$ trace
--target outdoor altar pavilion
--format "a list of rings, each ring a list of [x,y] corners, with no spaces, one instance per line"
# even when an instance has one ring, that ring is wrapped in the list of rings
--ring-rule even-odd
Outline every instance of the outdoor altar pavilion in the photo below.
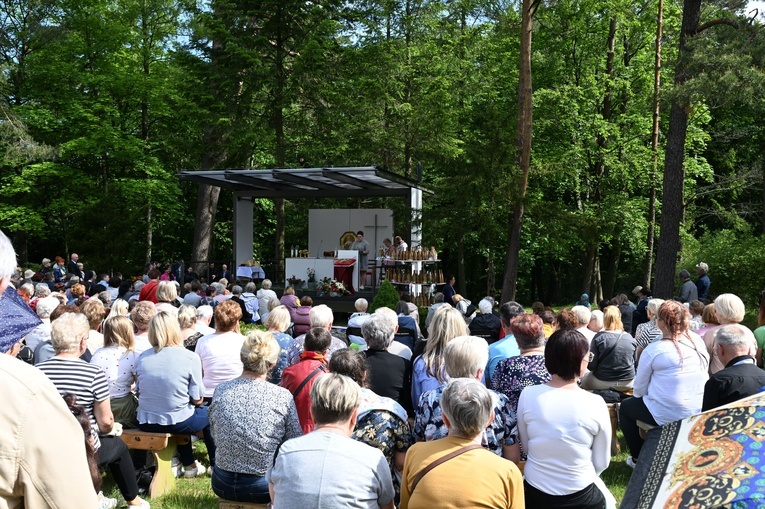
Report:
[[[432,192],[421,186],[421,173],[416,181],[373,166],[366,167],[337,167],[257,170],[229,169],[206,171],[182,171],[179,175],[180,180],[215,186],[232,190],[234,195],[233,210],[233,259],[237,267],[253,257],[253,198],[282,198],[287,200],[333,198],[407,197],[411,215],[410,246],[420,245],[422,238],[421,214],[423,194]],[[375,246],[370,243],[370,260],[374,258]]]

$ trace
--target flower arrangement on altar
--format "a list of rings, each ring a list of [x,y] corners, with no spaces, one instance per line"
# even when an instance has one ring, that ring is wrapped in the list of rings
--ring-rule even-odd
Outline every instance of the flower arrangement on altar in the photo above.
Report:
[[[298,286],[304,281],[293,274],[287,281],[288,281],[290,285],[294,286]]]
[[[307,281],[310,283],[316,282],[316,273],[315,269],[311,268],[307,268]]]
[[[319,282],[317,286],[317,290],[323,293],[337,293],[343,295],[347,295],[351,293],[343,284],[336,280],[326,277]]]

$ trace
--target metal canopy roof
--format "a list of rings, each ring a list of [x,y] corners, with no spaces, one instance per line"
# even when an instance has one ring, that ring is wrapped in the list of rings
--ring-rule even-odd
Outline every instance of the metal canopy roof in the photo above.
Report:
[[[182,171],[178,176],[182,180],[231,189],[239,195],[263,198],[320,198],[408,196],[411,189],[418,189],[429,194],[433,193],[423,187],[416,181],[372,166],[370,167],[357,167],[293,169],[246,170]]]

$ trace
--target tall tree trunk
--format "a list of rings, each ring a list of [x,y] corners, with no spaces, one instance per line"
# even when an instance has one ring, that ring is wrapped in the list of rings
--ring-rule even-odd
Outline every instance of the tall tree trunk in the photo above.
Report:
[[[284,42],[281,29],[281,22],[277,31],[275,60],[276,68],[276,85],[274,96],[274,125],[276,140],[276,166],[283,169],[286,165],[286,152],[283,115],[283,105],[286,81],[284,59]],[[280,281],[285,270],[284,259],[285,237],[285,199],[276,197],[274,204],[276,219],[275,252],[276,270]],[[277,16],[281,19],[283,10],[279,8]]]
[[[152,203],[150,195],[147,200],[146,221],[147,225],[146,238],[146,246],[145,263],[148,264],[151,262],[152,254],[153,239],[152,216]]]
[[[656,273],[654,288],[654,295],[661,298],[670,298],[674,295],[675,273],[678,253],[680,249],[680,226],[683,216],[684,164],[684,152],[688,123],[688,106],[675,99],[670,110],[670,121],[666,147],[660,236],[657,250]],[[684,0],[682,24],[678,60],[675,75],[675,85],[682,85],[689,77],[686,69],[692,51],[687,42],[695,34],[699,24],[701,0]]]
[[[604,299],[601,274],[600,259],[599,253],[596,248],[595,255],[591,297],[592,301],[598,303]]]
[[[604,292],[606,297],[613,297],[615,293],[616,283],[621,252],[620,251],[621,246],[618,236],[615,236],[613,251],[611,255],[611,262],[608,271],[608,278],[604,285]]]
[[[585,264],[581,288],[581,292],[587,293],[591,296],[593,295],[592,288],[592,282],[594,278],[595,264],[598,252],[598,247],[596,243],[595,245],[590,246],[586,254]]]
[[[658,171],[658,161],[660,110],[661,65],[663,21],[663,0],[658,0],[657,26],[655,46],[654,85],[653,109],[652,144],[652,164],[649,179],[650,190],[649,199],[647,244],[647,251],[645,261],[645,272],[642,285],[648,287],[651,282],[655,237],[656,211],[656,183]]]
[[[464,296],[467,292],[466,283],[465,256],[464,235],[464,231],[461,225],[458,231],[457,246],[457,284],[459,293]]]
[[[518,264],[518,259],[520,251],[520,237],[523,223],[524,209],[530,166],[532,135],[532,122],[533,96],[531,61],[532,41],[532,22],[536,5],[534,0],[523,0],[522,7],[521,41],[520,50],[517,134],[516,143],[518,168],[520,175],[517,192],[513,209],[512,225],[509,237],[509,245],[506,260],[501,299],[501,303],[516,299]]]

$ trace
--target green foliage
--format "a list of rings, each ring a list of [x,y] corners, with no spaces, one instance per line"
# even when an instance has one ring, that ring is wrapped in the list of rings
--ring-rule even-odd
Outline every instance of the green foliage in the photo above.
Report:
[[[686,242],[687,249],[683,252],[680,266],[694,274],[695,264],[702,261],[710,265],[709,274],[711,282],[710,291],[711,298],[722,293],[734,293],[742,298],[748,309],[757,309],[765,283],[760,276],[765,262],[765,252],[761,247],[765,241],[765,234],[757,235],[747,227],[739,230],[731,230],[727,229],[703,234],[696,242]]]
[[[391,282],[386,279],[380,286],[377,292],[370,307],[370,312],[373,312],[379,308],[386,307],[394,310],[396,305],[400,299],[399,293]]]

